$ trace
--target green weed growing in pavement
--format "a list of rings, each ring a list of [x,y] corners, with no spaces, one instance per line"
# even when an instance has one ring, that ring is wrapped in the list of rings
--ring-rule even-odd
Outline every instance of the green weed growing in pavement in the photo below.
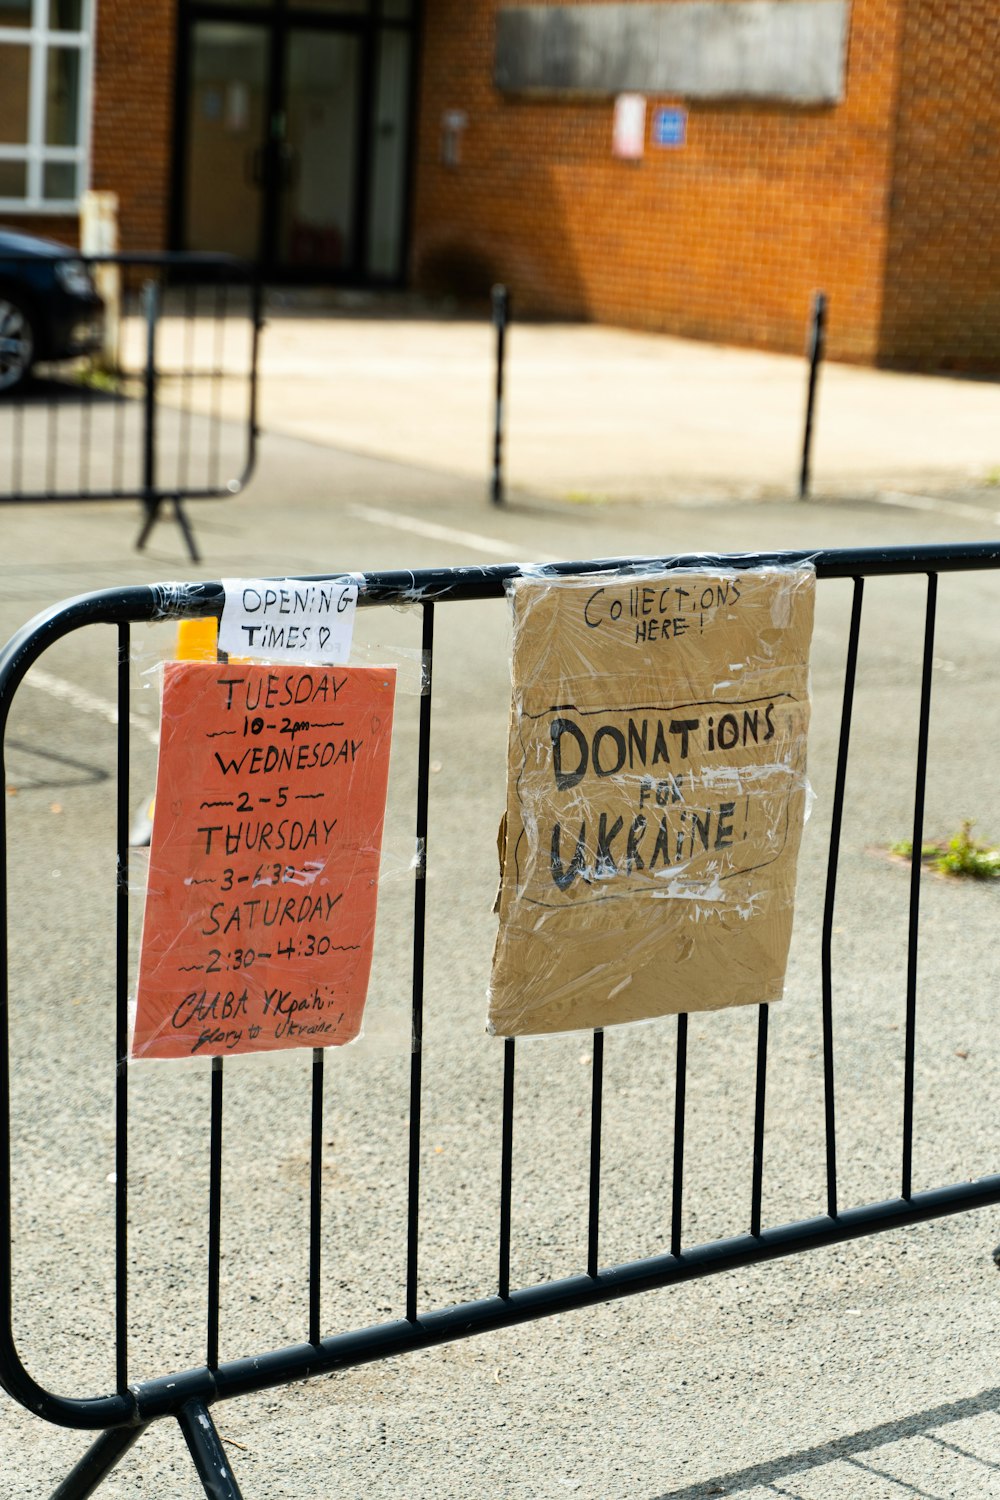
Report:
[[[93,390],[108,394],[117,394],[121,390],[123,382],[119,375],[95,364],[82,367],[76,371],[76,379],[79,384]]]
[[[959,829],[949,840],[924,843],[921,848],[921,861],[939,873],[979,879],[1000,878],[1000,850],[972,837],[973,820],[963,820]],[[912,841],[904,840],[890,846],[890,853],[909,860],[912,855]]]

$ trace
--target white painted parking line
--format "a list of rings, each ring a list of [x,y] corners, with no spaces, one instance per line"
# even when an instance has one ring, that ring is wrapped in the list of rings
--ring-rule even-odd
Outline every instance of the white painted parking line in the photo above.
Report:
[[[508,561],[516,561],[523,549],[516,544],[474,532],[450,527],[373,507],[357,505],[347,508],[355,518],[433,540],[502,558]],[[550,563],[564,559],[536,553],[531,556],[531,562]]]
[[[994,525],[1000,525],[1000,513],[954,501],[895,491],[891,492],[879,492],[875,498],[878,503],[898,508],[927,512]]]
[[[118,726],[118,712],[117,705],[45,670],[36,666],[30,669],[24,680],[25,684],[47,693],[81,711],[101,718],[111,725]],[[144,733],[149,743],[158,747],[159,737],[158,730],[150,727],[149,721],[130,711],[129,724],[135,729]]]

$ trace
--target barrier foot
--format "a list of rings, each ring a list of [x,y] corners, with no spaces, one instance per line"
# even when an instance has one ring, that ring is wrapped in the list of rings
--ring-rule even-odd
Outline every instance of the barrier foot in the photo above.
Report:
[[[84,1500],[93,1493],[145,1430],[145,1425],[110,1429],[100,1435],[65,1479],[52,1494],[51,1500]]]
[[[154,499],[144,499],[142,503],[145,511],[144,520],[135,544],[137,550],[143,550],[157,520],[163,499],[159,497]]]
[[[192,528],[179,497],[174,495],[172,502],[176,521],[182,533],[191,562],[199,563],[201,559]],[[151,500],[144,500],[145,514],[144,520],[135,544],[137,550],[143,550],[159,518],[159,514],[165,497],[159,496]]]
[[[182,505],[180,498],[175,495],[173,502],[176,521],[181,530],[192,562],[199,563],[201,560],[192,528]]]
[[[229,1460],[207,1408],[201,1401],[190,1400],[176,1414],[209,1500],[242,1500],[242,1495],[229,1464]]]

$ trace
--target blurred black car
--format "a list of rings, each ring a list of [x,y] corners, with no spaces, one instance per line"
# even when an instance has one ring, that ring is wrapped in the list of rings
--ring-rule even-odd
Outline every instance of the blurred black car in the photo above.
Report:
[[[69,359],[94,352],[102,345],[104,306],[86,266],[70,246],[0,228],[0,398],[20,385],[36,362]]]

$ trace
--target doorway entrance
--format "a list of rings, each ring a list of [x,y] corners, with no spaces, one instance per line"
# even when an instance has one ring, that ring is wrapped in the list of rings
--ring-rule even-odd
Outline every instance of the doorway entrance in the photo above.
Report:
[[[189,251],[224,251],[259,262],[269,280],[389,284],[401,282],[404,266],[414,34],[413,0],[188,0],[181,12],[174,244]]]

